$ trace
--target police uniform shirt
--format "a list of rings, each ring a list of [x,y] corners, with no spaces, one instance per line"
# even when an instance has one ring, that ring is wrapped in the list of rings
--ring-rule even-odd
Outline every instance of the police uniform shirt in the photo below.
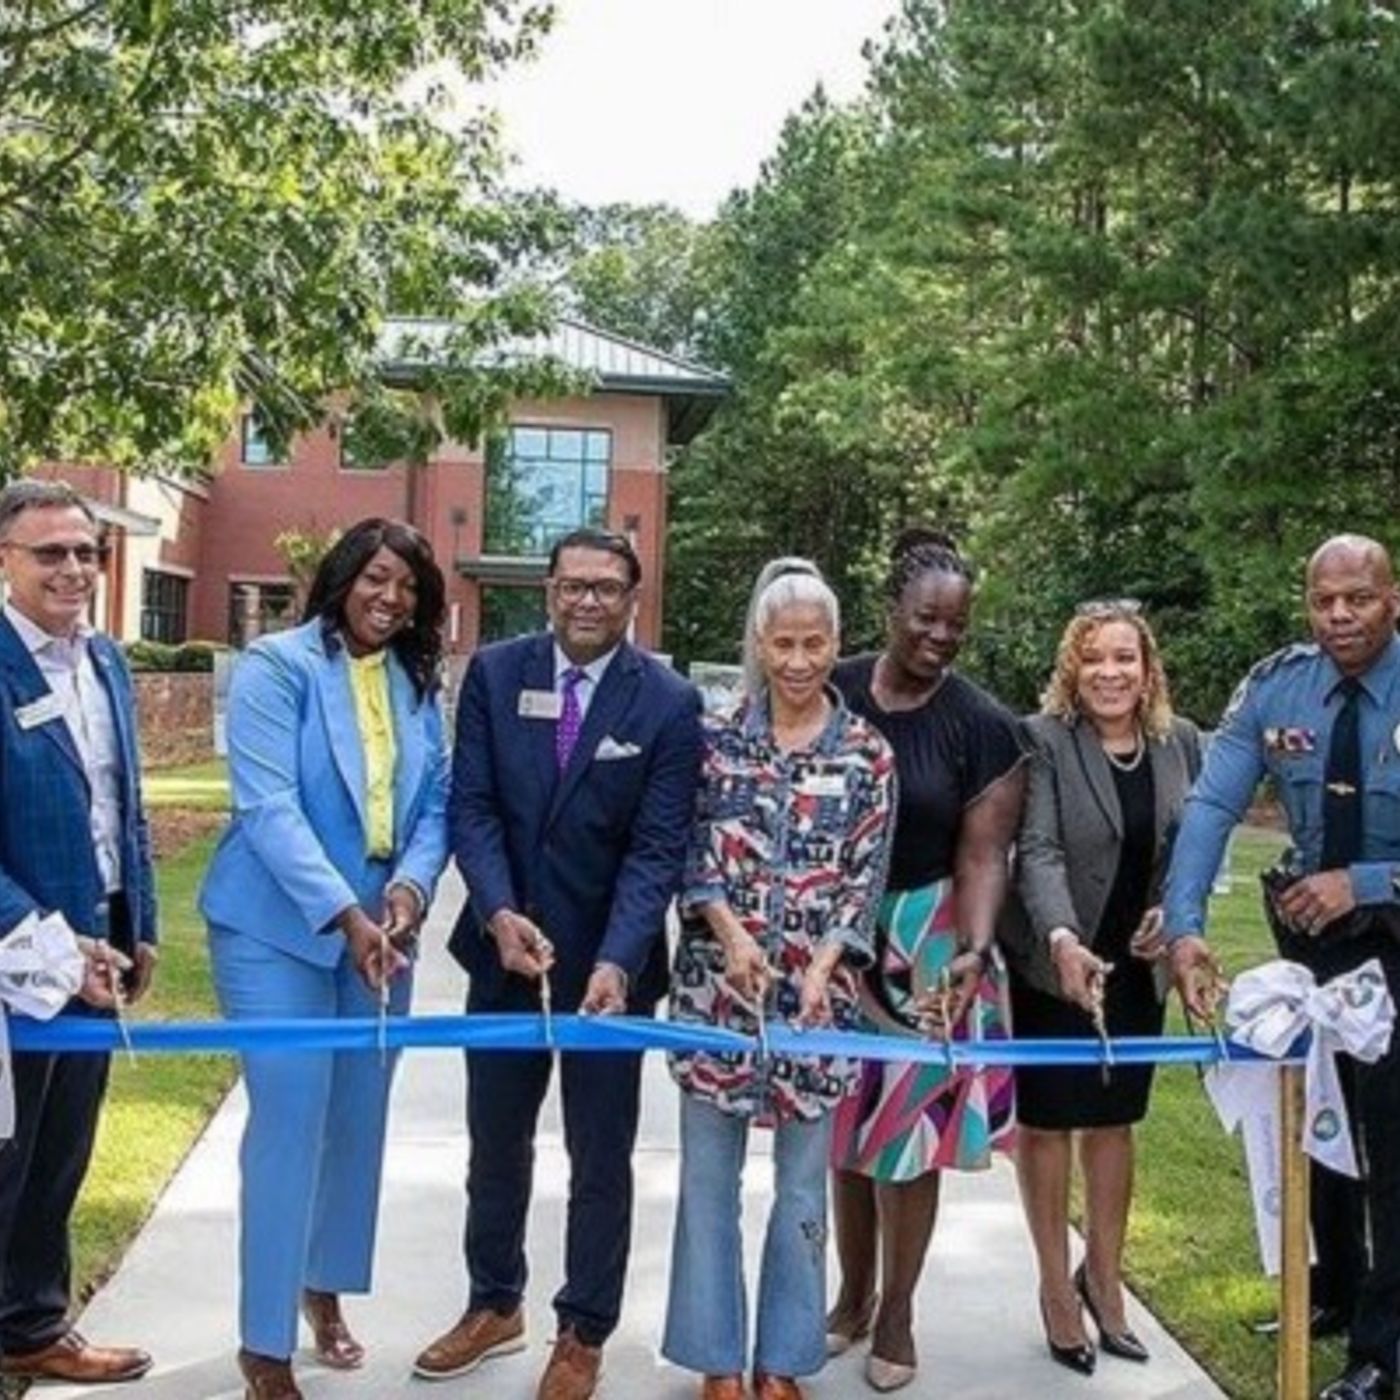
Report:
[[[1246,811],[1263,776],[1270,775],[1286,814],[1291,838],[1303,873],[1317,872],[1322,852],[1325,773],[1332,728],[1343,703],[1342,676],[1332,659],[1314,643],[1287,647],[1256,666],[1235,693],[1205,758],[1202,773],[1186,805],[1167,882],[1164,901],[1164,927],[1170,935],[1202,933],[1207,899],[1227,838]],[[1400,640],[1392,638],[1370,669],[1361,677],[1359,723],[1363,785],[1361,859],[1348,867],[1357,904],[1397,903],[1396,877],[1400,872]]]

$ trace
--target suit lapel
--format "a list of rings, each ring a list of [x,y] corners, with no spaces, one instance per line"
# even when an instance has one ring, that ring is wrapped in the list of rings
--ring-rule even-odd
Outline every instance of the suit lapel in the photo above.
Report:
[[[634,650],[624,642],[606,671],[589,705],[579,737],[567,766],[556,787],[547,824],[552,824],[587,771],[600,739],[607,733],[630,701],[635,689],[640,662]]]
[[[1122,813],[1104,750],[1089,722],[1080,718],[1073,726],[1072,733],[1082,771],[1091,792],[1119,841],[1124,835]]]
[[[359,731],[349,673],[348,654],[342,645],[337,647],[334,655],[328,653],[318,628],[310,643],[318,658],[318,678],[317,693],[329,745],[335,762],[350,795],[363,831],[369,830],[366,807],[366,774],[363,747]]]
[[[1164,836],[1180,807],[1187,786],[1184,756],[1171,735],[1163,739],[1147,741],[1149,761],[1151,765],[1154,793],[1154,832],[1159,851]]]
[[[419,702],[411,680],[396,656],[390,653],[387,660],[396,756],[394,786],[395,850],[403,850],[408,821],[421,782],[426,760],[422,727],[413,719],[418,703],[429,704],[430,700]]]
[[[50,689],[35,660],[9,620],[0,613],[0,664],[13,694],[14,708],[18,710],[50,694]],[[66,721],[60,715],[38,726],[40,731],[75,768],[86,785],[86,771]]]

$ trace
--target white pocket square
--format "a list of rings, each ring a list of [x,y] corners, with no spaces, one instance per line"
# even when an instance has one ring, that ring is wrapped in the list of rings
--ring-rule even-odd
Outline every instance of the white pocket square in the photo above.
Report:
[[[605,736],[599,743],[594,754],[595,760],[602,761],[620,760],[638,756],[641,752],[641,746],[627,741],[619,741],[610,736]]]

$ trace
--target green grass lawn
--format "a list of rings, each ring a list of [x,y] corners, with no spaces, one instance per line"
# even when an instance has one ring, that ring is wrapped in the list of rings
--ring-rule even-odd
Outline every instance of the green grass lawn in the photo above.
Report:
[[[208,1055],[145,1055],[133,1066],[120,1054],[113,1058],[112,1080],[102,1118],[95,1156],[74,1219],[76,1288],[84,1295],[108,1276],[235,1077],[238,1062],[233,1057]],[[202,924],[195,907],[195,894],[213,849],[214,838],[198,840],[176,856],[159,864],[157,873],[161,912],[161,954],[153,990],[139,1008],[140,1016],[151,1019],[208,1019],[216,1015]]]
[[[1138,1137],[1138,1176],[1128,1244],[1128,1273],[1135,1289],[1231,1396],[1259,1400],[1274,1395],[1275,1350],[1271,1340],[1254,1337],[1248,1324],[1271,1315],[1277,1305],[1276,1285],[1262,1276],[1240,1140],[1225,1136],[1192,1068],[1159,1069],[1150,1113]],[[1238,833],[1234,850],[1234,889],[1213,901],[1209,934],[1229,975],[1276,955],[1261,912],[1257,875],[1283,844],[1280,835],[1252,830]],[[1342,1347],[1331,1343],[1313,1351],[1314,1378],[1328,1379],[1341,1367]],[[1167,1033],[1183,1033],[1179,1012],[1174,1007]]]
[[[200,764],[150,771],[143,774],[143,792],[147,805],[155,807],[180,807],[206,811],[228,811],[229,793],[226,762],[222,759],[214,759]]]

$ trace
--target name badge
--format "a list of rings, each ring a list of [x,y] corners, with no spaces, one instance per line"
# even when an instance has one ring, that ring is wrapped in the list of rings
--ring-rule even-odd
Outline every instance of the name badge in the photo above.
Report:
[[[519,696],[517,713],[520,717],[556,721],[560,718],[562,707],[561,697],[554,690],[523,690]]]
[[[15,711],[15,717],[21,728],[26,731],[61,717],[63,708],[57,695],[49,693]]]
[[[845,777],[840,774],[819,774],[810,776],[800,783],[798,790],[800,795],[822,798],[845,797],[846,789]]]

